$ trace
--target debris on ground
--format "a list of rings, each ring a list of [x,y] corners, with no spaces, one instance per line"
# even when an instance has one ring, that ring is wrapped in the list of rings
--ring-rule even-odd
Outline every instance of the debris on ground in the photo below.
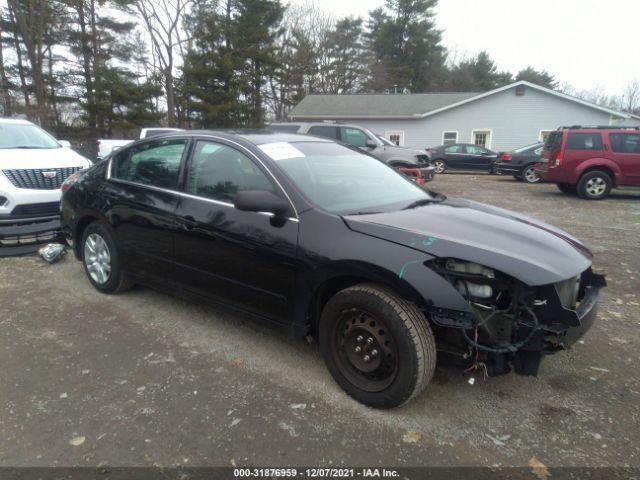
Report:
[[[67,252],[66,246],[62,244],[58,243],[49,243],[39,248],[38,251],[39,256],[44,260],[49,263],[54,263],[62,259]]]
[[[545,480],[551,476],[551,475],[546,466],[538,459],[534,455],[529,461],[529,466],[532,470],[532,473],[536,476],[541,480]]]
[[[406,443],[415,443],[419,442],[422,437],[422,433],[415,431],[407,431],[403,436],[403,441]]]

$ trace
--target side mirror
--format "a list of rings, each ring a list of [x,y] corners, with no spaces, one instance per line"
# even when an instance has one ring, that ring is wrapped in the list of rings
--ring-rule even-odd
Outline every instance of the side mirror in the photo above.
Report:
[[[287,201],[267,190],[245,190],[235,193],[234,207],[241,211],[262,212],[267,212],[279,215],[286,213],[289,209],[290,205]]]
[[[373,149],[377,147],[377,145],[373,140],[369,139],[368,139],[365,144],[366,148]]]
[[[58,142],[62,147],[67,148],[71,148],[71,143],[69,141],[65,140],[58,140]]]

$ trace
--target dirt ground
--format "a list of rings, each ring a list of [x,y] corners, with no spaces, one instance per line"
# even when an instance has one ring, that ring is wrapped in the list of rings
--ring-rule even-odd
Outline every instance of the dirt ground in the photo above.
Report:
[[[640,342],[640,193],[617,191],[606,201],[590,202],[559,193],[554,185],[525,185],[505,176],[442,174],[430,186],[449,196],[462,196],[522,212],[559,226],[584,241],[595,254],[594,269],[606,273],[609,286],[601,291],[599,321],[575,348],[545,359],[537,378],[508,375],[468,383],[468,377],[452,366],[440,366],[430,387],[409,405],[392,411],[378,411],[362,406],[343,393],[326,370],[317,347],[223,309],[191,303],[141,287],[117,296],[100,295],[87,281],[80,264],[69,254],[63,262],[49,266],[35,256],[0,258],[0,466],[172,466],[291,465],[342,466],[526,466],[534,456],[547,466],[640,467],[640,383],[638,346]]]

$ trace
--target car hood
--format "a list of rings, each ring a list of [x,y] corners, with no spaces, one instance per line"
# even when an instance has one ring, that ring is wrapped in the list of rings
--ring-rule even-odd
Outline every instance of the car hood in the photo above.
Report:
[[[383,145],[379,148],[388,154],[391,155],[391,154],[400,155],[407,157],[411,157],[417,155],[427,155],[427,152],[423,150],[414,149],[396,146]]]
[[[52,149],[0,149],[0,169],[38,169],[76,167],[86,168],[92,165],[90,161],[69,148],[56,148]]]
[[[475,262],[492,268],[518,279],[531,286],[554,283],[578,275],[590,266],[593,255],[581,242],[562,230],[529,217],[499,208],[463,199],[448,199],[442,202],[430,204],[412,209],[385,213],[344,216],[344,220],[350,229],[357,232],[389,241],[438,257],[448,257]]]

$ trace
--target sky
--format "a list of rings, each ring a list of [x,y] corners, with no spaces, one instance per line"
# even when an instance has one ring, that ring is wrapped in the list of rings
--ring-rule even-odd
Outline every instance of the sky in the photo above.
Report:
[[[500,69],[514,73],[530,65],[537,69],[547,70],[562,84],[568,83],[578,90],[600,90],[607,95],[619,95],[630,81],[640,78],[640,0],[440,0],[436,9],[436,23],[443,32],[443,44],[452,52],[462,55],[473,55],[483,50],[487,51]],[[315,0],[320,7],[338,17],[350,15],[365,16],[371,10],[384,4],[384,0]]]

